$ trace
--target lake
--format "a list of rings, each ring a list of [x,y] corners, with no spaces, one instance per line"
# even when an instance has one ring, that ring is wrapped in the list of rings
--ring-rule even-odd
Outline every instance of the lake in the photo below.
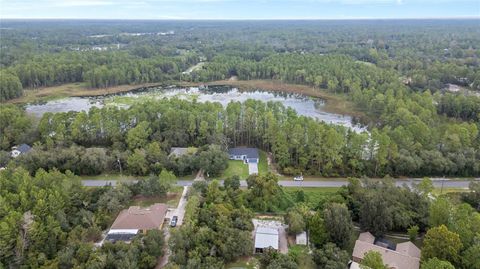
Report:
[[[311,117],[324,122],[344,126],[359,132],[367,130],[357,124],[352,123],[352,117],[338,114],[331,113],[324,111],[325,101],[319,98],[314,98],[299,94],[263,91],[262,90],[252,91],[239,91],[238,89],[227,86],[211,86],[207,88],[190,87],[186,88],[172,87],[156,87],[137,90],[125,93],[93,97],[71,97],[50,101],[40,104],[27,104],[26,109],[27,113],[40,117],[47,112],[87,111],[93,107],[102,107],[106,105],[113,105],[123,107],[127,107],[135,102],[148,99],[158,99],[175,97],[180,99],[191,100],[195,99],[199,102],[217,102],[225,106],[232,101],[238,101],[243,102],[249,99],[259,100],[265,102],[274,101],[281,102],[284,106],[292,108],[300,115]]]

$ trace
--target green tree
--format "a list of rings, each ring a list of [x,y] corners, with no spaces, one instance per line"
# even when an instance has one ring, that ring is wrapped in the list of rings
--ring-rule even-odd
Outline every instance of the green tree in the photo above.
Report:
[[[421,194],[426,196],[430,194],[434,189],[434,187],[431,179],[427,177],[424,177],[420,183],[415,186],[416,190]]]
[[[327,269],[342,269],[346,268],[346,266],[350,259],[350,255],[346,251],[339,248],[333,243],[326,243],[322,248],[318,249],[314,249],[313,254],[313,259],[318,268]]]
[[[224,151],[217,145],[211,145],[207,150],[200,152],[197,159],[199,168],[204,170],[205,173],[210,176],[218,175],[221,171],[225,170],[228,166],[228,154]]]
[[[150,136],[152,131],[149,126],[149,122],[143,121],[133,128],[128,131],[126,139],[126,142],[129,148],[132,150],[145,147],[147,145],[149,136]]]
[[[147,163],[145,151],[140,149],[135,149],[133,153],[128,157],[127,162],[128,168],[131,172],[132,173],[138,175],[146,175],[148,171],[148,165]]]
[[[425,236],[422,251],[422,260],[427,260],[432,258],[436,258],[454,263],[458,262],[459,258],[459,253],[462,248],[462,244],[460,240],[459,235],[453,232],[449,231],[445,225],[440,225],[442,226],[432,228],[428,230]]]
[[[388,266],[385,265],[383,261],[382,257],[380,253],[375,251],[368,251],[364,256],[359,266],[363,269],[388,269]]]
[[[387,231],[393,226],[393,222],[387,200],[385,198],[383,193],[377,192],[370,193],[363,198],[363,200],[359,212],[361,229],[369,231],[376,236],[383,235]]]
[[[455,269],[455,268],[450,262],[446,261],[439,260],[438,258],[432,258],[422,263],[421,264],[421,269]],[[470,267],[473,268],[475,267]]]
[[[342,248],[345,248],[350,242],[353,230],[353,224],[350,215],[349,211],[345,205],[336,203],[328,204],[323,213],[325,227],[328,233],[330,240]]]
[[[430,206],[429,213],[429,225],[432,227],[440,226],[441,224],[449,226],[451,217],[452,211],[452,206],[448,198],[444,197],[439,197],[433,201]]]
[[[408,228],[407,232],[409,236],[410,241],[414,242],[416,239],[418,235],[419,229],[420,228],[416,225],[413,226],[409,228]]]
[[[285,220],[289,227],[288,228],[288,233],[291,235],[296,235],[304,231],[305,229],[305,222],[303,216],[297,211],[293,209],[294,210],[289,210],[285,216]]]
[[[328,232],[325,226],[325,223],[321,213],[317,211],[314,215],[309,218],[308,223],[309,238],[310,242],[314,244],[315,246],[320,247],[324,245],[327,241],[329,236],[328,237]]]

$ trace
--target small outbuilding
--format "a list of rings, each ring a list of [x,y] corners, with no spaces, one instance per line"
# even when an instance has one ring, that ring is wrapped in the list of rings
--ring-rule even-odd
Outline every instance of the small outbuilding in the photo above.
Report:
[[[257,148],[250,148],[239,147],[235,148],[230,148],[228,151],[230,160],[242,160],[246,163],[259,163],[259,153]]]
[[[11,157],[15,158],[23,154],[29,153],[28,152],[32,149],[29,145],[25,144],[20,144],[22,145],[12,147],[11,156]]]
[[[307,245],[307,233],[305,232],[303,232],[296,235],[296,244],[299,245]]]
[[[279,250],[279,233],[278,229],[273,228],[261,227],[257,227],[257,228],[255,232],[255,253],[263,253],[264,248],[272,248],[277,251]]]

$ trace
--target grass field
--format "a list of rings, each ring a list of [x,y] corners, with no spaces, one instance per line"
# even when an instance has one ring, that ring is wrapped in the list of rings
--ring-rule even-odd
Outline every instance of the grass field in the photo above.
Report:
[[[57,86],[47,87],[35,89],[24,89],[24,95],[18,98],[12,99],[7,102],[10,103],[29,103],[41,101],[46,101],[60,98],[69,97],[96,96],[125,92],[144,87],[149,87],[153,86],[160,85],[159,83],[150,83],[134,85],[122,85],[111,87],[106,88],[94,89],[88,88],[85,83],[70,83]]]
[[[269,169],[268,165],[267,156],[266,152],[262,151],[259,151],[259,155],[260,155],[258,167],[259,171],[259,174],[262,175],[268,173]]]
[[[227,169],[223,172],[219,178],[219,179],[223,179],[228,178],[234,175],[238,175],[241,179],[246,179],[248,176],[248,167],[243,161],[235,160],[229,160]]]
[[[335,196],[340,188],[334,187],[290,187],[286,188],[283,188],[286,194],[289,195],[292,201],[297,201],[297,192],[301,190],[304,193],[305,201],[311,208],[315,208],[320,204]]]

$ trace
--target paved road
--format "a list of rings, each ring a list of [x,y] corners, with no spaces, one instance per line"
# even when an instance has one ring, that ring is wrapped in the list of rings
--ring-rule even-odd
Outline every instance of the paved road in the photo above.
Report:
[[[340,187],[349,183],[346,181],[337,180],[325,181],[291,181],[283,180],[279,181],[279,185],[286,187]],[[441,188],[443,183],[443,188],[468,188],[470,181],[468,180],[442,180],[436,179],[432,181],[435,188]],[[108,180],[82,180],[82,185],[90,187],[99,187],[107,185],[115,186],[119,182],[133,183],[137,181],[133,180],[128,181]],[[410,179],[408,180],[397,180],[396,183],[397,186],[401,186],[405,184],[412,187],[412,183],[418,183],[422,179]],[[191,180],[178,180],[177,183],[178,186],[188,186],[192,185],[193,181]],[[241,181],[241,187],[247,187],[246,181]],[[475,180],[480,182],[480,178],[476,178]],[[224,183],[220,181],[222,184]]]

